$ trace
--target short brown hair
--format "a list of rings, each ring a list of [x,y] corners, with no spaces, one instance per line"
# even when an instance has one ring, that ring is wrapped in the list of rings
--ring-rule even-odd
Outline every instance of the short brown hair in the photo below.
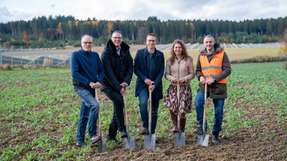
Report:
[[[146,37],[149,36],[157,37],[156,36],[156,34],[152,32],[150,33],[148,33]]]

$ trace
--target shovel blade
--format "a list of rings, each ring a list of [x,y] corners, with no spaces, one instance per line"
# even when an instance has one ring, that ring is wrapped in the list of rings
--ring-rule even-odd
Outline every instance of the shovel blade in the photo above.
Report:
[[[156,142],[156,138],[155,134],[150,134],[148,135],[144,135],[144,147],[145,149],[154,151],[155,150]]]
[[[134,150],[135,148],[135,139],[132,137],[128,137],[124,139],[124,147],[125,149]]]
[[[209,135],[207,134],[205,135],[198,135],[197,141],[197,145],[198,144],[202,146],[207,147],[208,145],[209,139]]]
[[[183,146],[186,144],[186,140],[185,133],[183,132],[177,132],[179,133],[175,133],[175,142],[176,146],[180,146],[178,147]]]
[[[196,144],[201,145],[203,139],[203,135],[197,135],[197,139]]]
[[[106,139],[105,138],[101,138],[98,142],[98,152],[103,153],[101,152],[106,152],[107,150]]]

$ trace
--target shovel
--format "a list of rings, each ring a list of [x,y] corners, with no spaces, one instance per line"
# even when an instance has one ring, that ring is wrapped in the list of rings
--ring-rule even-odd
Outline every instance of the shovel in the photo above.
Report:
[[[180,113],[178,113],[177,118],[177,122],[178,132],[175,133],[175,140],[176,146],[180,147],[185,145],[186,143],[186,141],[185,132],[182,132],[180,126]]]
[[[106,140],[107,139],[103,137],[101,129],[101,125],[100,120],[101,120],[100,115],[100,109],[99,107],[98,118],[98,134],[100,137],[101,138],[98,142],[98,152],[105,152],[107,149]],[[95,91],[95,98],[99,104],[99,102],[98,92],[96,89]]]
[[[148,102],[149,100],[148,107],[149,105],[148,110],[149,115],[148,124],[148,129],[149,133],[146,135],[144,135],[144,147],[145,149],[154,151],[155,149],[156,142],[156,138],[155,134],[151,134],[151,124],[152,118],[151,120],[152,114],[152,92],[149,88],[149,98]]]
[[[124,138],[124,143],[125,141],[124,145],[125,150],[126,149],[133,150],[135,149],[135,139],[128,134],[126,138]],[[129,133],[128,126],[129,126],[128,122],[128,118],[127,114],[125,96],[123,96],[124,102],[124,106],[123,111],[124,109],[124,117],[126,128],[127,133]]]
[[[202,146],[206,147],[208,146],[209,136],[207,133],[206,129],[205,125],[206,127],[206,117],[207,101],[207,83],[205,83],[204,100],[203,118],[203,122],[202,126],[203,134],[198,136],[197,144],[201,145]]]
[[[177,127],[178,131],[175,134],[175,142],[176,146],[180,147],[185,145],[186,140],[185,135],[185,133],[181,130],[180,123],[181,114],[179,110],[178,109],[177,122]],[[178,82],[177,85],[177,93],[178,105],[180,104],[179,99],[180,98],[179,93],[180,86]]]

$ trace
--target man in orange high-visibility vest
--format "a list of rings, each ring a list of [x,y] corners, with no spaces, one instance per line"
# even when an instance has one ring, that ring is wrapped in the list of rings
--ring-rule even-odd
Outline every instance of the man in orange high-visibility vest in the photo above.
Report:
[[[195,99],[195,103],[197,116],[197,121],[198,125],[197,134],[199,136],[203,134],[202,126],[203,120],[204,98],[204,85],[207,84],[207,96],[213,99],[215,117],[214,122],[212,133],[212,144],[219,144],[220,142],[219,138],[219,134],[221,130],[223,117],[224,106],[224,102],[227,97],[227,87],[226,85],[228,81],[227,78],[231,72],[231,67],[229,59],[227,55],[224,51],[219,44],[215,43],[214,37],[210,35],[205,36],[203,41],[204,49],[200,53],[198,57],[196,69],[196,75],[200,82],[198,91]]]

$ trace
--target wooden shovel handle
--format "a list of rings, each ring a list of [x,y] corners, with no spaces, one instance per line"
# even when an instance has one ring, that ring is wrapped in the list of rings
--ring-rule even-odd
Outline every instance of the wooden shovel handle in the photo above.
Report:
[[[202,129],[204,133],[205,131],[206,117],[206,111],[207,97],[207,83],[205,83],[204,92],[204,101],[203,116],[203,120]]]

